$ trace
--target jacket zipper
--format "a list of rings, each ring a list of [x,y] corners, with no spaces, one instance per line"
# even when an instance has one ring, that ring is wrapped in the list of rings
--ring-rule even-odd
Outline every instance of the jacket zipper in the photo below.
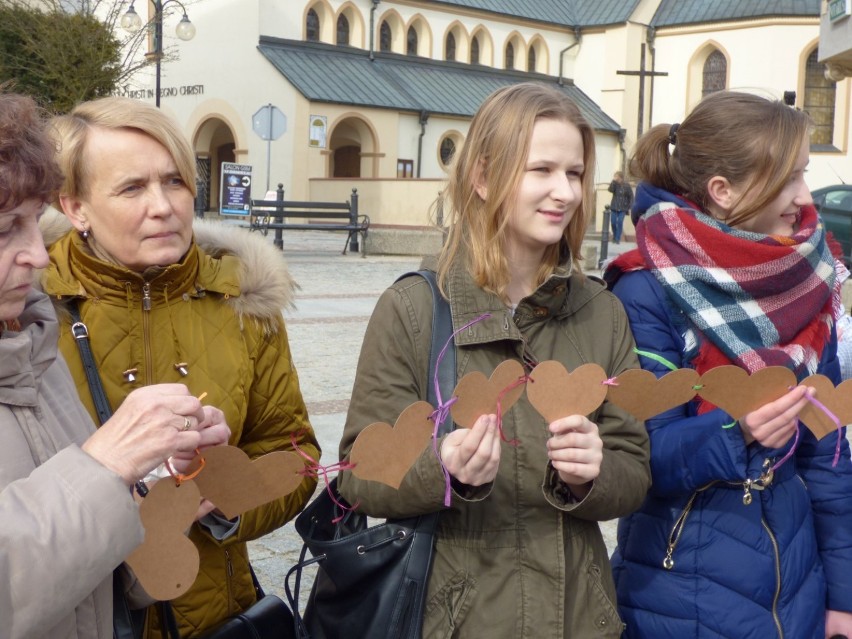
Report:
[[[670,570],[674,567],[673,554],[682,533],[687,518],[699,493],[705,491],[719,481],[715,480],[693,492],[670,532],[666,554],[663,561],[663,566],[666,570]],[[773,547],[776,581],[776,588],[773,600],[772,615],[780,639],[784,639],[783,629],[778,615],[777,606],[780,597],[781,585],[780,554],[776,538],[763,517],[761,517],[761,524],[769,536]],[[765,459],[763,463],[763,473],[756,479],[748,479],[741,483],[744,489],[743,504],[747,506],[752,503],[752,490],[762,491],[771,484],[774,478],[773,459]],[[737,484],[734,482],[724,482],[730,484]]]
[[[224,553],[226,560],[227,583],[228,609],[228,614],[231,615],[236,610],[233,604],[232,581],[234,572],[229,550],[225,548]]]
[[[669,535],[669,539],[665,556],[662,565],[666,570],[670,570],[674,567],[673,554],[678,543],[688,516],[693,508],[694,502],[699,493],[709,488],[717,482],[713,481],[697,490],[692,494],[675,522]]]
[[[149,313],[151,309],[150,284],[146,281],[142,287],[142,308],[143,312],[142,316],[143,334],[143,348],[145,360],[146,382],[149,385],[153,383],[152,376],[152,359],[149,332],[150,317]]]
[[[675,522],[670,533],[665,556],[663,560],[663,566],[666,570],[670,570],[674,567],[673,554],[678,543],[689,514],[699,493],[705,491],[720,481],[715,480],[701,487],[693,493]],[[773,460],[765,459],[763,465],[764,471],[758,479],[747,479],[741,483],[744,489],[743,504],[747,506],[752,503],[752,490],[762,491],[771,484],[774,477],[774,473],[771,468]],[[736,482],[723,482],[732,485],[740,485]]]
[[[769,536],[773,547],[776,582],[776,587],[773,599],[772,612],[773,617],[778,633],[779,639],[784,639],[784,634],[777,608],[778,601],[780,597],[781,585],[780,554],[776,538],[765,519],[761,516],[761,523]]]

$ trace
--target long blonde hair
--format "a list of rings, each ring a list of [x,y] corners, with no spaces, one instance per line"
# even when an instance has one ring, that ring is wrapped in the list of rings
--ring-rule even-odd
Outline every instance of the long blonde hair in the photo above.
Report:
[[[546,248],[535,285],[540,285],[569,254],[577,271],[582,240],[592,214],[595,157],[594,132],[573,101],[555,88],[536,83],[522,83],[498,89],[484,101],[474,117],[464,144],[453,160],[444,199],[449,201],[448,237],[439,259],[438,280],[444,293],[448,271],[464,247],[469,272],[478,286],[505,299],[510,276],[505,250],[510,215],[526,164],[534,125],[540,118],[569,122],[579,130],[583,143],[584,173],[582,177],[582,202],[566,228],[561,241]],[[487,188],[487,196],[484,200],[476,192],[477,183]]]

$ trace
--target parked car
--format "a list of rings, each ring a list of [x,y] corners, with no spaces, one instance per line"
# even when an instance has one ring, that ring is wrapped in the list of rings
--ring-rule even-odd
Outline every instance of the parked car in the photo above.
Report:
[[[848,266],[852,263],[852,185],[843,184],[830,186],[814,190],[811,193],[815,206],[819,213],[827,231],[831,232],[842,247],[844,263]]]

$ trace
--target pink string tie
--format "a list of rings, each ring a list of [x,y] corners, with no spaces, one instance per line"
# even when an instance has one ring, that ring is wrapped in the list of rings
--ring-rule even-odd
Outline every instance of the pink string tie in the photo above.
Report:
[[[433,451],[437,458],[444,476],[445,483],[444,506],[448,508],[451,504],[451,476],[441,458],[437,442],[439,430],[450,414],[450,407],[458,398],[451,398],[445,403],[442,398],[439,382],[439,372],[441,363],[449,347],[454,346],[455,336],[479,322],[491,317],[491,313],[485,313],[464,325],[454,332],[444,345],[437,358],[432,380],[438,405],[430,417],[434,420],[433,436],[432,434]]]
[[[321,475],[325,483],[325,489],[333,503],[342,511],[340,515],[332,519],[332,523],[335,524],[342,520],[347,511],[355,511],[360,503],[358,502],[351,506],[346,505],[337,498],[330,486],[331,481],[329,477],[329,472],[335,472],[339,474],[340,471],[352,469],[357,465],[347,461],[340,461],[324,466],[305,452],[299,447],[294,434],[291,434],[291,443],[295,451],[309,463],[298,473],[304,476],[319,478]]]

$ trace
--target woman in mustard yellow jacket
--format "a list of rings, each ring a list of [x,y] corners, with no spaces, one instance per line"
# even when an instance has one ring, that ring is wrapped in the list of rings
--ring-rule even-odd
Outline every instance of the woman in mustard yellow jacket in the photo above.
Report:
[[[51,230],[45,229],[51,263],[42,276],[42,288],[56,303],[61,323],[60,345],[85,406],[96,415],[65,305],[72,302],[78,305],[111,407],[115,410],[134,388],[160,382],[183,382],[196,395],[207,393],[205,401],[222,408],[232,432],[230,442],[253,458],[272,451],[293,449],[293,442],[316,460],[320,452],[307,414],[289,348],[281,310],[292,302],[293,285],[279,252],[260,237],[216,223],[194,222],[195,160],[191,148],[175,123],[151,105],[123,98],[106,98],[79,105],[68,115],[54,120],[59,162],[65,176],[58,203],[73,228],[51,243]],[[214,511],[214,504],[202,503],[199,520],[189,532],[201,555],[200,573],[190,591],[171,602],[182,637],[194,637],[255,602],[245,542],[276,530],[303,509],[315,487],[315,479],[306,478],[294,493],[228,521]],[[160,625],[149,615],[149,629]]]

